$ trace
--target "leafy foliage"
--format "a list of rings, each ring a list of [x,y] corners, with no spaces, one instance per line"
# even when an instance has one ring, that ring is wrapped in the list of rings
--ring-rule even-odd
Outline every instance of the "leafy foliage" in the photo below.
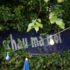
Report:
[[[57,17],[55,13],[56,12],[51,12],[53,13],[50,13],[49,17],[51,24],[54,24],[56,21],[56,23],[60,28],[64,29],[65,28],[65,24],[64,24],[62,19],[58,18]]]
[[[60,3],[64,1],[65,0],[57,0],[59,4]]]
[[[43,27],[42,29],[43,31],[48,33],[49,31],[54,30],[55,32],[65,28],[66,25],[66,27],[70,26],[69,21],[69,17],[68,19],[69,15],[69,9],[70,1],[68,0],[55,0],[57,1],[53,0],[48,1],[50,0],[29,0],[31,1],[26,0],[22,1],[24,0],[13,0],[15,1],[10,0],[4,1],[6,0],[1,1],[3,0],[0,0],[0,19],[1,17],[0,22],[0,31],[10,30],[8,29],[11,27],[15,28],[14,29],[18,28],[18,31],[21,31],[26,30],[30,23],[31,25],[32,21],[33,20],[37,20],[39,18],[41,19],[41,23]],[[59,24],[58,26],[58,22],[57,24],[51,24],[50,21],[53,22],[55,20],[55,16],[54,18],[49,20],[49,14],[53,13],[51,12],[55,12],[57,17],[61,19],[63,19],[60,26]],[[39,30],[39,26],[38,26],[34,24],[35,26],[36,27],[32,27],[29,31],[33,28],[37,31]],[[57,23],[57,20],[56,21]],[[28,33],[28,30],[27,31]]]
[[[66,70],[64,69],[69,70],[70,68],[70,50],[67,51],[60,55],[61,54],[55,53],[54,53],[50,55],[48,54],[49,55],[44,55],[42,54],[37,57],[32,57],[32,55],[28,55],[30,54],[26,52],[24,48],[22,51],[23,52],[17,51],[10,53],[10,58],[12,58],[8,61],[6,61],[5,56],[6,58],[6,54],[2,56],[0,56],[0,70],[20,70],[21,69],[22,70],[24,63],[26,57],[28,57],[29,61],[29,64],[30,70],[47,70],[45,69],[50,70]]]
[[[39,27],[43,28],[43,25],[41,23],[41,19],[36,19],[38,20],[32,20],[32,24],[31,22],[28,26],[27,32],[29,32],[33,27],[36,31],[37,33],[39,31]]]
[[[0,31],[10,30],[8,29],[11,27],[15,28],[14,29],[18,28],[18,32],[19,31],[27,30],[26,29],[28,26],[27,32],[28,32],[33,28],[38,32],[40,26],[41,29],[42,27],[42,29],[45,33],[46,34],[52,30],[56,31],[55,32],[70,26],[70,12],[69,14],[70,10],[70,0],[0,0]],[[42,55],[41,55],[38,57],[32,57],[32,55],[28,55],[30,54],[26,52],[24,48],[22,51],[23,52],[17,51],[10,53],[11,60],[9,61],[7,61],[5,60],[6,54],[2,55],[4,56],[0,56],[0,70],[17,70],[22,69],[25,59],[25,57],[28,57],[29,59],[29,65],[31,70],[47,70],[45,69],[50,70],[70,70],[70,52],[69,50],[60,55],[55,53],[54,53],[50,55],[43,55],[41,51],[41,49],[39,49],[39,50]],[[8,51],[11,51],[11,49],[7,49],[8,47],[9,41],[8,43],[9,38],[6,38],[8,39],[4,42],[4,46],[2,48],[0,45],[0,54],[2,54]],[[18,39],[17,39],[19,43],[20,46],[23,43]]]
[[[2,50],[0,53],[1,54],[2,54],[4,55],[0,55],[0,70],[19,70],[23,68],[24,62],[26,57],[28,57],[29,61],[29,65],[31,70],[47,70],[45,69],[50,70],[65,70],[63,69],[69,70],[70,68],[70,50],[67,51],[62,53],[63,54],[55,53],[55,52],[52,54],[50,54],[44,55],[40,48],[38,48],[38,49],[41,54],[42,55],[40,55],[37,57],[31,57],[33,56],[29,54],[31,53],[25,51],[27,50],[23,48],[21,52],[19,51],[21,50],[17,51],[11,52],[11,49],[7,49],[8,47],[9,41],[8,43],[9,37],[8,37],[6,41],[4,43],[5,49],[4,47],[0,47]],[[8,61],[4,58],[6,58],[6,54],[4,53],[9,52],[10,52],[10,60]],[[22,43],[20,39],[18,37],[17,39],[20,46]]]

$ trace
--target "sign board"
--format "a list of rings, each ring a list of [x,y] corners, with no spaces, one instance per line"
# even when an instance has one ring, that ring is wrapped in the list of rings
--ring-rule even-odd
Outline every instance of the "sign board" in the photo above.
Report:
[[[2,32],[0,32],[0,45],[3,45],[8,36],[10,36],[9,44],[10,43],[8,46],[8,48],[10,48],[14,50],[20,49],[23,47],[21,46],[25,44],[25,46],[26,46],[33,43],[38,41],[41,40],[43,41],[41,41],[33,45],[26,47],[25,47],[27,52],[29,52],[34,55],[34,54],[38,54],[36,55],[40,54],[39,50],[37,49],[40,48],[44,55],[45,54],[50,54],[54,52],[57,52],[62,53],[67,50],[70,49],[70,31],[63,32],[59,34],[53,36],[53,39],[55,43],[54,45],[50,45],[49,43],[50,39],[49,38],[45,40],[43,40],[42,39],[49,37],[49,36],[54,34],[54,32],[53,31],[44,36],[40,36],[40,30],[37,34],[36,31],[34,29],[27,33],[25,32],[27,31],[19,32],[18,31],[16,28],[15,30],[11,29],[10,30],[4,33]],[[18,37],[22,42],[22,45],[19,46],[17,40]]]

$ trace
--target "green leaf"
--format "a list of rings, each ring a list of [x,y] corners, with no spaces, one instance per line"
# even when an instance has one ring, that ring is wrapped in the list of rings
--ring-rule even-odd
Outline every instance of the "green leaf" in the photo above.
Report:
[[[41,23],[41,19],[37,19],[37,21]]]
[[[28,28],[27,31],[28,32],[33,28]]]
[[[25,46],[24,44],[23,47]]]
[[[36,26],[37,25],[42,28],[43,28],[43,25],[40,23],[36,22]]]
[[[49,15],[49,19],[52,19],[55,14],[53,13],[55,12],[51,12]]]
[[[47,32],[46,33],[42,33],[39,35],[45,35],[49,33]]]
[[[34,25],[34,23],[30,23],[28,26],[27,32],[29,32],[32,28]]]
[[[35,23],[36,21],[37,20],[32,20],[32,23]]]
[[[21,43],[20,41],[19,46],[22,45],[22,41]]]
[[[48,2],[50,0],[45,0],[43,1]]]
[[[64,21],[62,19],[58,18],[57,18],[55,22],[56,22],[57,25],[62,25],[60,24]]]
[[[28,28],[32,28],[30,27],[34,26],[34,23],[29,23]]]
[[[52,16],[54,17],[50,19],[51,24],[54,24],[57,18],[57,16]]]
[[[57,26],[58,24],[60,28],[64,29],[65,28],[65,24],[64,24],[62,19],[57,18],[55,22],[56,22]]]
[[[2,28],[3,27],[0,27],[0,31]]]
[[[4,27],[2,26],[4,25],[0,24],[0,30]]]
[[[36,31],[37,33],[39,30],[39,26],[38,25],[34,25],[33,27]]]
[[[21,41],[18,37],[17,40],[18,42],[22,42]]]
[[[58,3],[60,3],[64,1],[65,0],[57,0]]]
[[[49,15],[50,22],[53,24],[55,23],[57,17],[54,12],[51,12]]]
[[[58,26],[63,29],[65,28],[65,24],[63,22],[60,24],[63,24]]]
[[[9,53],[11,51],[11,47],[10,49],[6,49]]]

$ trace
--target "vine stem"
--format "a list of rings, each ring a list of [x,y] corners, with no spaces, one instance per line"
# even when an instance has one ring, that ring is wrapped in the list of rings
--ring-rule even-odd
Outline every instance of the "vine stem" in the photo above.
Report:
[[[41,10],[41,0],[40,1],[40,9],[38,14],[36,18],[37,19],[40,14]]]
[[[50,0],[49,0],[49,4],[50,6],[52,12],[53,10],[52,5]]]

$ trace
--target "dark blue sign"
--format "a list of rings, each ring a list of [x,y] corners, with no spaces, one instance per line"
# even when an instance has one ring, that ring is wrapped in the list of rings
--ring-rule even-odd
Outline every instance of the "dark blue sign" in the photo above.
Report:
[[[45,54],[50,54],[54,52],[64,53],[62,52],[65,51],[69,49],[70,49],[70,31],[63,32],[59,34],[57,34],[53,36],[54,44],[55,45],[50,45],[49,41],[50,43],[50,39],[49,38],[45,40],[42,40],[43,39],[49,37],[49,36],[54,34],[54,32],[53,31],[48,34],[44,36],[40,36],[40,30],[37,34],[34,29],[27,33],[25,32],[27,31],[19,32],[18,32],[17,28],[16,30],[10,29],[10,30],[4,33],[5,32],[0,32],[0,45],[4,45],[4,43],[8,36],[10,36],[9,44],[10,43],[8,46],[8,48],[10,48],[14,50],[17,50],[22,48],[24,46],[21,46],[24,45],[24,43],[26,47],[27,46],[26,48],[25,46],[27,52],[29,52],[34,55],[35,54],[40,54],[39,50],[37,49],[40,48],[44,55]],[[20,39],[22,43],[22,45],[21,44],[20,47],[17,41],[17,37],[18,38]],[[39,42],[30,46],[29,47],[28,45],[38,41],[41,40],[43,41],[41,41]]]

